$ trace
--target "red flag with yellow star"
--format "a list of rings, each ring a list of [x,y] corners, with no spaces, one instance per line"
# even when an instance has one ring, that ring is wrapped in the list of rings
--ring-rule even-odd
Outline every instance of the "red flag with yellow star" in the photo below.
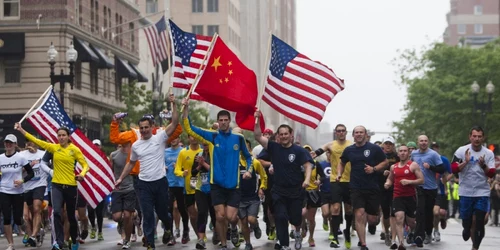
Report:
[[[243,121],[253,120],[253,113],[257,102],[258,90],[257,79],[255,73],[244,65],[240,60],[222,40],[219,36],[214,42],[213,48],[207,62],[205,69],[196,86],[195,90],[205,101],[227,110],[237,112],[237,117]],[[242,129],[253,130],[253,124],[250,122],[244,122],[244,125],[238,124]]]

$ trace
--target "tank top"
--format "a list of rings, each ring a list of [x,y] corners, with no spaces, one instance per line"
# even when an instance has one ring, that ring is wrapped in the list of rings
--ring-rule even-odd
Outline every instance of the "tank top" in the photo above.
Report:
[[[410,170],[410,166],[412,162],[413,161],[408,161],[403,167],[399,167],[399,163],[394,164],[393,172],[394,178],[394,187],[393,196],[394,198],[399,197],[411,197],[415,196],[416,192],[415,190],[415,186],[411,185],[408,185],[404,186],[399,182],[404,179],[411,180],[416,180],[417,178],[415,174]]]

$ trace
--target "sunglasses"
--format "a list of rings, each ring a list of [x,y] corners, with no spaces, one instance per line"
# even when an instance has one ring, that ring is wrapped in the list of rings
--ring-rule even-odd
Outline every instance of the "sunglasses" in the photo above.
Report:
[[[344,130],[336,130],[337,133],[341,133],[346,132],[345,128]]]

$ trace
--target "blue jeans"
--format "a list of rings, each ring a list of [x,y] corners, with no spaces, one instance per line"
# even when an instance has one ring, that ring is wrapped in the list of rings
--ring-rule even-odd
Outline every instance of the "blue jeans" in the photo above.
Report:
[[[168,206],[168,183],[166,177],[155,181],[150,182],[138,180],[137,185],[137,192],[139,196],[139,203],[140,201],[143,217],[143,230],[147,240],[148,245],[155,248],[154,237],[154,233],[156,226],[155,215],[155,211],[159,218],[165,225],[169,225]]]

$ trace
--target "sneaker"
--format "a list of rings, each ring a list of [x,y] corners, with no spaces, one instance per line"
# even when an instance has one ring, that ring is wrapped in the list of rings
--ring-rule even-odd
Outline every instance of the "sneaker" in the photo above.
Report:
[[[37,241],[35,237],[29,237],[27,241],[27,244],[29,244],[29,246],[34,247],[38,246],[37,245]]]
[[[344,236],[345,241],[344,239],[345,246],[348,249],[352,248],[351,247],[351,236],[349,230],[345,229],[343,230]]]
[[[328,237],[328,240],[333,240],[334,238],[333,232],[332,234],[331,231]]]
[[[180,236],[180,229],[175,229],[175,238],[179,238]]]
[[[103,234],[104,233],[100,232],[99,231],[97,240],[99,241],[103,241],[104,240],[103,235]]]
[[[323,222],[323,227],[324,231],[329,231],[329,228],[328,221],[324,219]]]
[[[55,243],[54,245],[53,243],[52,250],[61,250],[61,249],[57,243]]]
[[[376,231],[376,226],[374,225],[368,225],[368,231],[371,235],[375,235]]]
[[[310,247],[315,247],[315,243],[314,239],[310,238],[309,237],[308,242]]]
[[[210,222],[209,227],[210,230],[213,231],[214,227],[212,222]]]
[[[253,248],[252,244],[248,243],[246,243],[245,246],[244,250],[253,250]]]
[[[425,244],[430,244],[432,241],[432,236],[430,235],[426,235],[426,236],[423,242]]]
[[[182,236],[181,243],[184,244],[185,244],[190,241],[189,232],[184,232]]]
[[[74,243],[71,245],[71,250],[78,250],[79,248],[80,243],[78,242]]]
[[[386,235],[385,232],[381,232],[380,235],[380,240],[385,240],[386,239]]]
[[[137,240],[137,235],[135,234],[131,234],[131,237],[130,242],[136,242]]]
[[[423,241],[421,237],[419,236],[417,236],[414,241],[414,242],[416,245],[416,246],[420,248],[423,247]]]
[[[240,239],[239,234],[237,229],[231,229],[230,239],[231,239],[232,244],[236,247],[238,247],[240,244],[239,237]]]
[[[96,229],[94,228],[92,228],[90,234],[90,239],[95,239],[96,237]]]
[[[465,228],[462,232],[462,236],[464,241],[468,241],[470,237],[470,230],[465,230]]]
[[[124,243],[122,247],[122,249],[128,249],[132,246],[131,245],[130,241],[124,241]]]
[[[220,250],[228,250],[227,246],[221,246]]]
[[[281,244],[275,243],[274,248],[274,250],[278,250],[282,249],[280,245]]]
[[[158,239],[158,235],[155,231],[154,238],[156,241]]]
[[[167,246],[174,246],[176,244],[176,240],[177,239],[173,238],[167,243]]]
[[[268,240],[275,240],[276,238],[276,229],[275,227],[271,227],[270,230],[269,237],[268,235]]]
[[[242,232],[240,230],[239,235],[239,241],[240,243],[244,242],[244,237]]]
[[[197,243],[196,244],[196,249],[206,249],[206,245],[204,240],[203,239],[199,239]]]
[[[414,243],[415,239],[414,233],[410,232],[406,238],[406,241],[408,245],[410,245]]]
[[[143,236],[143,231],[141,226],[138,226],[137,229],[137,234],[139,237]]]
[[[143,235],[142,240],[143,245],[141,246],[146,247],[148,246],[146,237],[144,236]]]
[[[398,249],[398,244],[397,246],[396,242],[392,242],[392,246],[391,244],[390,249]]]
[[[302,245],[302,236],[300,232],[296,231],[295,233],[294,231],[295,247],[296,250],[301,249]]]
[[[148,245],[147,250],[155,250],[155,248],[150,245]]]
[[[83,229],[80,235],[80,237],[83,241],[84,240],[88,237],[89,234],[88,229],[84,229],[84,231]]]
[[[366,246],[362,246],[361,245],[360,250],[368,250],[370,249]]]
[[[292,249],[288,246],[284,246],[280,249],[283,250],[290,250]],[[276,249],[276,248],[275,247],[275,249]]]
[[[330,246],[332,248],[340,248],[340,246],[338,240],[335,240],[335,239],[331,241]]]
[[[337,235],[342,235],[343,233],[341,229],[339,228],[337,232]]]
[[[7,249],[5,250],[14,250],[14,246],[13,245],[9,245]]]
[[[446,229],[447,225],[447,220],[445,219],[441,219],[440,222],[441,229]]]
[[[162,238],[162,242],[163,244],[167,244],[171,239],[172,238],[172,234],[170,230],[165,230],[167,231],[164,231]]]
[[[405,246],[401,244],[402,245],[398,245],[400,246],[396,249],[399,250],[406,250],[406,247]]]
[[[294,239],[294,230],[291,230],[289,236],[291,239]]]
[[[213,245],[218,245],[220,242],[220,240],[218,236],[217,232],[214,232],[212,237],[212,241]]]
[[[28,244],[29,235],[25,234],[23,237],[22,242],[24,245]]]
[[[385,238],[385,245],[387,246],[391,246],[391,242],[392,244],[391,239],[388,234]]]
[[[125,240],[123,239],[122,239],[118,241],[117,244],[119,246],[125,245],[124,244]]]
[[[262,232],[259,226],[255,226],[257,227],[254,227],[254,235],[256,239],[260,239],[262,235]]]
[[[438,231],[434,231],[433,236],[434,237],[434,241],[439,242],[441,240],[440,236],[440,232]]]

